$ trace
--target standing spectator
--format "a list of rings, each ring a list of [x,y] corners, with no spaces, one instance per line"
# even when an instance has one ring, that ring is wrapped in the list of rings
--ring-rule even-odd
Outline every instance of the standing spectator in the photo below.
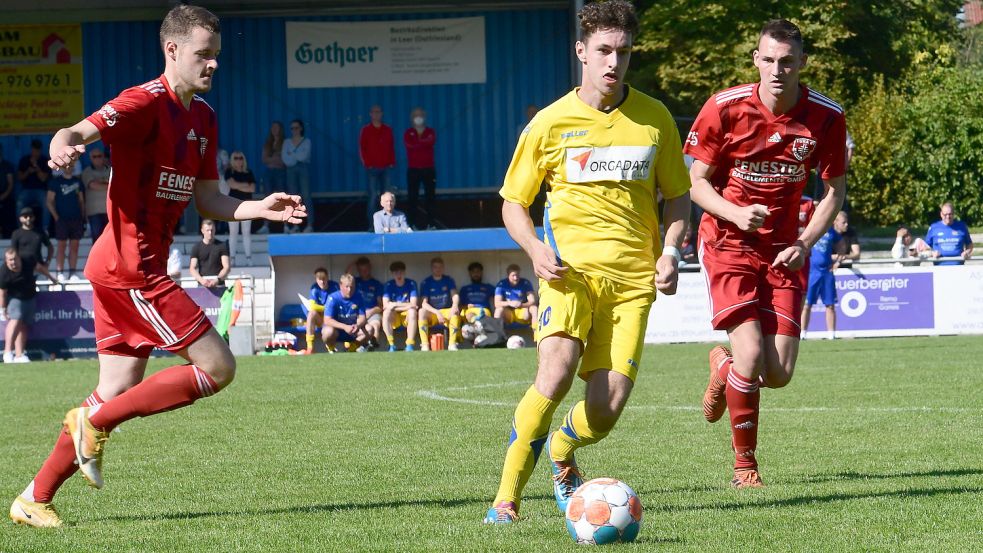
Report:
[[[367,220],[371,225],[376,197],[382,192],[391,191],[390,170],[395,164],[394,140],[392,128],[382,122],[383,116],[383,111],[380,105],[373,105],[370,109],[370,122],[361,129],[359,139],[359,151],[361,161],[366,170],[368,181],[366,211]]]
[[[940,214],[941,220],[934,223],[930,226],[926,235],[925,241],[933,251],[932,258],[947,257],[961,257],[963,261],[944,261],[936,262],[936,265],[961,265],[972,256],[974,246],[968,227],[961,221],[955,219],[954,207],[949,201],[941,205]]]
[[[310,188],[310,171],[312,148],[312,143],[305,135],[305,126],[302,120],[296,119],[290,123],[291,138],[284,141],[281,151],[281,159],[286,168],[285,170],[287,193],[300,195],[304,203],[310,207],[304,232],[312,232],[315,214],[314,204]],[[286,232],[297,232],[299,228],[289,225],[285,225]]]
[[[215,239],[215,223],[210,219],[203,219],[200,227],[203,240],[194,245],[190,256],[189,271],[199,284],[207,288],[215,289],[223,287],[223,279],[230,273],[231,267],[227,245],[219,240]]]
[[[495,295],[494,300],[495,308],[494,317],[501,320],[504,325],[518,323],[535,328],[534,322],[538,320],[538,304],[536,294],[529,280],[521,277],[519,265],[512,264],[507,267],[507,276],[499,281],[495,288]]]
[[[229,189],[229,196],[242,200],[251,200],[256,189],[255,178],[247,163],[244,153],[240,151],[232,151],[230,166],[226,171],[224,176]],[[250,267],[252,263],[251,254],[252,250],[251,241],[251,229],[252,221],[229,221],[229,254],[231,260],[235,260],[237,237],[241,229],[242,234],[243,248],[246,255],[246,265]]]
[[[404,213],[400,211],[395,210],[396,200],[394,192],[387,191],[382,194],[380,201],[382,209],[374,213],[372,217],[374,232],[378,234],[411,232]]]
[[[282,152],[285,136],[283,123],[279,121],[273,121],[267,138],[263,146],[262,161],[266,168],[266,172],[261,188],[261,193],[266,194],[274,190],[286,190],[286,167],[282,158]],[[260,235],[268,233],[268,222],[264,220],[262,227],[257,231]]]
[[[64,171],[56,169],[49,183],[46,201],[47,208],[55,222],[55,237],[57,241],[56,262],[59,281],[66,282],[64,270],[66,245],[68,249],[68,281],[77,281],[76,268],[77,270],[79,241],[84,233],[85,207],[78,161]]]
[[[17,209],[21,210],[24,206],[30,206],[34,210],[36,220],[41,222],[40,229],[47,233],[49,229],[50,215],[44,207],[46,203],[47,182],[51,176],[51,170],[48,166],[48,158],[40,153],[42,144],[40,140],[34,139],[31,143],[31,152],[20,160],[18,167],[18,179],[21,184],[21,189],[17,203]]]
[[[370,347],[374,348],[378,346],[382,338],[382,310],[383,284],[372,276],[372,269],[370,260],[363,256],[356,260],[355,265],[358,276],[354,277],[356,289],[361,295],[366,316],[366,323],[365,327],[370,337]]]
[[[91,164],[82,172],[82,181],[85,188],[85,211],[88,221],[90,233],[93,243],[99,238],[108,223],[107,206],[107,194],[111,171],[108,161],[103,150],[97,147],[88,149]]]
[[[3,148],[0,144],[0,238],[7,238],[17,227],[17,221],[15,216],[16,210],[16,198],[14,194],[14,176],[15,170],[12,164],[3,158]]]
[[[818,240],[811,250],[807,293],[801,317],[801,338],[805,339],[809,324],[812,306],[821,298],[825,308],[826,327],[829,339],[835,338],[836,318],[835,306],[837,302],[837,295],[834,272],[846,255],[846,242],[835,228],[831,228]]]
[[[897,260],[914,259],[920,260],[929,257],[933,256],[933,251],[923,239],[919,237],[913,237],[908,228],[903,225],[897,229],[896,239],[891,251],[892,258]]]
[[[855,152],[856,145],[852,137],[847,130],[846,137],[846,141],[845,145],[846,149],[845,158],[845,166],[848,170]]]
[[[692,224],[688,222],[682,243],[680,249],[681,258],[679,264],[680,267],[687,265],[694,265],[699,263],[694,237],[694,233]]]
[[[4,264],[0,269],[0,315],[7,319],[3,359],[4,363],[24,363],[29,362],[25,349],[28,330],[34,319],[36,288],[35,275],[31,267],[25,266],[14,248],[8,248],[4,254]]]
[[[34,212],[30,207],[25,206],[21,210],[19,217],[21,227],[13,232],[11,238],[11,247],[15,249],[23,264],[29,267],[34,267],[34,272],[43,274],[50,280],[57,283],[59,281],[48,271],[48,266],[53,249],[47,234],[40,230],[35,228],[34,224],[36,220]],[[46,255],[43,255],[41,250],[42,244],[46,249]]]
[[[840,211],[834,220],[833,227],[842,238],[844,242],[845,254],[840,264],[846,267],[851,266],[853,261],[859,260],[861,253],[861,249],[856,231],[850,227],[848,214],[844,211]]]
[[[436,177],[434,151],[436,136],[435,131],[426,125],[426,112],[422,107],[417,107],[412,110],[411,115],[412,126],[406,130],[403,137],[408,159],[407,180],[410,214],[418,228],[424,229],[429,228],[433,225],[435,212],[435,197]],[[422,213],[418,205],[419,190],[422,185],[424,192],[424,203]]]

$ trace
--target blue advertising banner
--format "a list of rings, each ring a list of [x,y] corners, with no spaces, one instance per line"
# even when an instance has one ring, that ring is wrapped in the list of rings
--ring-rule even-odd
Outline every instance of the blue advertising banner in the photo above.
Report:
[[[933,329],[935,325],[935,315],[933,273],[929,272],[898,271],[892,272],[839,270],[835,276],[838,300],[837,309],[836,331],[903,330]],[[812,312],[809,324],[809,331],[826,330],[824,312],[819,302]]]

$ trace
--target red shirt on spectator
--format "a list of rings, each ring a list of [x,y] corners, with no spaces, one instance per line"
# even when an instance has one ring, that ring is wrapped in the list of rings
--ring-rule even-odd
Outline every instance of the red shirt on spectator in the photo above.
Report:
[[[392,129],[384,123],[377,127],[370,123],[361,128],[359,140],[359,150],[362,163],[367,168],[386,168],[395,165],[394,139]]]
[[[414,126],[405,131],[403,139],[406,148],[409,168],[418,169],[435,168],[434,153],[434,146],[436,138],[435,131],[429,127],[425,127],[421,135]]]

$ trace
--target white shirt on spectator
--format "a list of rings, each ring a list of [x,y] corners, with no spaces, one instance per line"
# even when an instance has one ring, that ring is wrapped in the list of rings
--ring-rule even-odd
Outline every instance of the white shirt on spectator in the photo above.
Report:
[[[405,214],[395,209],[392,213],[388,213],[384,210],[380,210],[374,213],[373,218],[374,232],[378,234],[389,233],[404,233],[411,232],[407,222]]]

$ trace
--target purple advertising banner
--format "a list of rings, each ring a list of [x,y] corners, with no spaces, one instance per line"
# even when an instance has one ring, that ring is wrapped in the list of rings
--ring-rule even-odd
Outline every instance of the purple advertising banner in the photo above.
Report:
[[[840,269],[835,277],[838,300],[836,307],[836,331],[898,330],[931,329],[935,327],[933,274],[929,272],[889,272],[865,274],[859,271],[848,272]],[[813,309],[809,323],[809,331],[825,330],[824,310],[820,301]]]
[[[34,358],[39,351],[45,359],[51,352],[60,357],[84,355],[90,356],[95,354],[94,333],[93,294],[91,290],[75,291],[40,292],[36,297],[36,307],[34,320],[28,335],[28,350]],[[192,288],[184,290],[204,311],[207,317],[214,323],[218,315],[220,304],[220,296],[205,288]],[[0,326],[0,344],[2,344],[7,321],[1,321]]]

